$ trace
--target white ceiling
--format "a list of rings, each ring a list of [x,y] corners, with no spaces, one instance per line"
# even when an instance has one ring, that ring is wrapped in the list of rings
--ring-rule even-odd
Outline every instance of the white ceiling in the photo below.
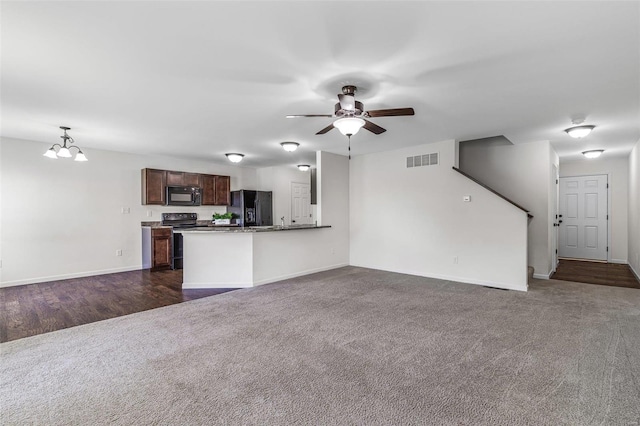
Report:
[[[369,109],[414,107],[416,116],[371,119],[389,131],[379,136],[363,130],[351,139],[354,155],[449,139],[467,140],[503,134],[516,144],[549,140],[563,159],[577,158],[584,149],[605,148],[605,155],[625,155],[640,138],[640,2],[584,1],[544,2],[237,2],[1,2],[2,67],[2,136],[52,143],[59,141],[60,125],[72,127],[70,133],[91,159],[91,148],[138,153],[183,156],[225,163],[224,152],[242,152],[247,156],[241,165],[253,167],[314,162],[316,149],[346,154],[347,140],[335,129],[321,137],[314,134],[331,122],[329,118],[285,119],[285,114],[332,114],[337,92],[345,82],[361,87],[356,96]],[[563,133],[573,117],[582,115],[598,128],[584,140],[575,140]],[[278,143],[290,140],[301,143],[300,150],[285,154]]]

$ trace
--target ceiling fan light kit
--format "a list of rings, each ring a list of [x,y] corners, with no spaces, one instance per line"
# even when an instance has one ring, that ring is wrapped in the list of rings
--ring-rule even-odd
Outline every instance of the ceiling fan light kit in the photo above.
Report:
[[[236,153],[225,153],[226,157],[233,163],[238,163],[243,160],[244,154]]]
[[[595,127],[594,125],[579,125],[581,126],[576,126],[563,130],[573,138],[582,138],[590,134],[591,132]]]
[[[597,150],[590,150],[582,152],[582,153],[586,158],[591,159],[597,158],[605,151],[601,149]]]
[[[55,144],[42,155],[50,159],[64,158],[70,158],[73,156],[70,149],[74,148],[78,150],[74,159],[76,161],[83,162],[88,160],[80,148],[76,145],[71,145],[75,142],[72,137],[68,136],[67,131],[71,128],[64,126],[60,126],[64,133],[64,135],[60,136],[63,140],[63,144],[61,145],[57,143]],[[58,151],[56,151],[56,147],[58,147]],[[66,144],[69,143],[69,146]]]
[[[284,150],[288,152],[292,152],[296,150],[299,146],[299,143],[290,141],[286,141],[288,142],[283,142],[280,144]]]
[[[337,119],[332,125],[337,128],[344,136],[357,134],[360,129],[365,125],[365,120],[355,117],[348,117],[344,118]]]
[[[317,117],[337,118],[334,123],[330,124],[315,134],[319,135],[324,134],[337,127],[343,135],[355,135],[359,129],[364,127],[367,130],[375,134],[381,134],[387,130],[368,120],[368,118],[399,116],[413,116],[415,113],[413,108],[401,108],[374,110],[367,111],[362,103],[354,99],[358,87],[351,85],[342,86],[342,94],[337,94],[339,101],[334,108],[334,114],[317,114],[295,115],[287,115],[286,118]]]

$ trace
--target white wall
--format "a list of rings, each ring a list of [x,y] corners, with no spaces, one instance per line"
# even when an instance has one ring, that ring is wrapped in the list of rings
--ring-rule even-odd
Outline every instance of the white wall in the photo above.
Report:
[[[319,253],[324,253],[328,250],[335,258],[334,264],[349,265],[350,243],[349,233],[350,225],[350,184],[349,161],[347,157],[326,152],[318,151],[316,155],[317,175],[317,215],[318,225],[331,225],[331,231],[329,237],[323,245],[318,247]]]
[[[296,166],[280,166],[276,167],[261,168],[257,170],[257,189],[265,191],[273,191],[273,225],[280,225],[280,219],[284,216],[286,225],[290,225],[292,212],[291,207],[291,182],[310,184],[310,171],[303,172],[298,170]],[[316,219],[312,218],[311,224]]]
[[[205,207],[141,206],[141,168],[154,168],[227,175],[231,176],[231,188],[238,189],[257,185],[255,169],[197,161],[179,160],[165,157],[137,155],[89,149],[84,150],[90,161],[82,163],[62,159],[52,160],[41,156],[51,144],[2,138],[0,142],[2,146],[1,169],[1,211],[2,279],[0,286],[6,286],[137,269],[141,268],[141,221],[160,220],[160,213],[169,211],[184,212],[196,211],[201,219],[210,219],[213,212],[225,212],[226,207]],[[130,208],[130,214],[121,214],[121,207]],[[122,250],[122,256],[115,255],[117,249]]]
[[[527,214],[453,170],[456,159],[456,141],[445,141],[403,149],[353,157],[350,167],[350,209],[351,261],[352,265],[491,286],[521,290],[527,290]],[[440,165],[406,168],[406,156],[440,152]],[[471,195],[471,202],[463,202],[463,195]]]
[[[534,217],[530,220],[528,228],[528,265],[534,267],[536,278],[548,278],[552,269],[552,251],[553,219],[550,215],[550,204],[555,196],[552,191],[551,178],[552,163],[558,160],[548,141],[502,146],[487,146],[471,143],[461,144],[460,155],[460,168],[500,193],[527,209]]]
[[[560,167],[560,177],[608,174],[608,184],[609,182],[608,199],[610,220],[608,234],[609,247],[608,260],[617,263],[627,263],[628,257],[628,218],[629,208],[628,204],[629,188],[629,157],[608,157],[604,155],[596,159],[589,159],[585,158],[569,162],[561,160]]]
[[[629,182],[628,191],[629,189],[628,216],[628,258],[629,264],[638,278],[640,279],[640,139],[630,154],[628,164]]]

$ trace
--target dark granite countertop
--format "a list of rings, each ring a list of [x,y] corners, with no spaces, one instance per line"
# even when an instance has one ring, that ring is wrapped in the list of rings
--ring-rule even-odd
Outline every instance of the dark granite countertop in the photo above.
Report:
[[[329,228],[332,226],[326,225],[322,226],[310,225],[296,225],[284,226],[277,225],[273,226],[234,227],[224,226],[204,228],[196,228],[182,229],[181,233],[208,233],[212,232],[235,233],[248,233],[265,232],[286,231],[303,230],[314,229]]]

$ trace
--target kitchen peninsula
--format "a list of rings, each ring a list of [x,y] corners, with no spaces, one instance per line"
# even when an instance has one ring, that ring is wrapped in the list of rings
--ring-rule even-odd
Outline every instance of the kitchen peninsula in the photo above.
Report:
[[[182,231],[184,250],[183,289],[212,288],[233,288],[250,287],[344,266],[332,259],[335,249],[329,235],[329,226],[298,225],[296,226],[273,226],[238,228],[200,228]]]

